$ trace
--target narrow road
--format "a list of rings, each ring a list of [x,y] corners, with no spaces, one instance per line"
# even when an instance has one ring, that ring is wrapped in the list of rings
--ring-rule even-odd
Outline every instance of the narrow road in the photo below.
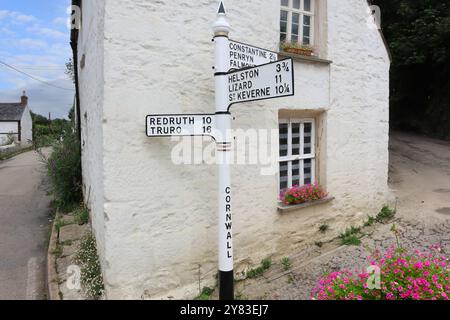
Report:
[[[400,217],[404,218],[412,223],[417,222],[427,225],[435,225],[450,219],[450,142],[428,138],[418,135],[395,132],[390,135],[390,186],[398,198],[398,213]]]
[[[43,164],[39,160],[39,156],[34,152],[28,152],[4,161],[0,161],[0,300],[24,299],[29,300],[46,299],[46,254],[50,227],[51,199],[47,194],[46,176]]]

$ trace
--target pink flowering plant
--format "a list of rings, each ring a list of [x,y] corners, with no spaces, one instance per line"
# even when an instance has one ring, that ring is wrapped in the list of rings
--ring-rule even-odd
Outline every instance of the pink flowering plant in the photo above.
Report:
[[[295,205],[322,199],[327,197],[328,193],[319,184],[315,183],[316,184],[310,184],[302,186],[294,186],[291,188],[284,190],[280,193],[280,200],[286,205]]]
[[[390,248],[383,256],[376,252],[373,257],[368,257],[370,264],[380,270],[379,285],[373,287],[373,275],[366,272],[357,273],[347,270],[334,272],[320,279],[318,284],[311,293],[311,298],[315,300],[447,300],[450,295],[450,265],[449,260],[441,254],[441,249],[437,246],[432,246],[427,253],[416,250],[412,254],[402,248]]]

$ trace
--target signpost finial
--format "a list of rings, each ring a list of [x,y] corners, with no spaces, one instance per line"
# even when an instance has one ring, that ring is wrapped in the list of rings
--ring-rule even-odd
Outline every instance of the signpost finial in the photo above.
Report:
[[[226,14],[225,9],[223,2],[224,1],[221,1],[219,6],[218,13],[219,14]]]
[[[219,7],[217,15],[217,18],[214,24],[213,23],[213,28],[215,36],[224,36],[228,37],[228,35],[230,31],[230,26],[226,19],[226,13],[224,5],[222,1],[221,0]]]

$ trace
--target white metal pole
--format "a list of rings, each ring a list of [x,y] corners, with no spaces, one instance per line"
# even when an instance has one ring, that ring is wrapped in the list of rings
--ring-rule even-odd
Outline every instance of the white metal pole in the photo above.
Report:
[[[234,300],[234,286],[232,232],[232,216],[230,166],[230,156],[232,144],[232,140],[230,135],[231,127],[231,116],[228,110],[228,72],[230,68],[229,57],[229,38],[230,26],[226,19],[226,12],[223,4],[221,1],[216,20],[213,26],[214,33],[215,53],[215,94],[216,116],[216,127],[217,131],[216,144],[217,146],[216,155],[218,162],[218,223],[219,243],[218,247],[219,251],[219,296],[220,300]]]

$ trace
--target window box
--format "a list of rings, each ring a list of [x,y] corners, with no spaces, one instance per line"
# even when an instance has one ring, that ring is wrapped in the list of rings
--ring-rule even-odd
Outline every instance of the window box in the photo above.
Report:
[[[301,204],[293,205],[289,205],[282,203],[284,202],[279,202],[278,206],[277,208],[279,213],[286,213],[306,208],[322,204],[325,204],[330,202],[336,198],[329,196],[325,197],[325,198],[313,201],[306,202]]]
[[[305,56],[313,56],[314,54],[314,50],[311,46],[298,44],[299,43],[286,43],[286,42],[280,44],[280,48],[282,52]]]

